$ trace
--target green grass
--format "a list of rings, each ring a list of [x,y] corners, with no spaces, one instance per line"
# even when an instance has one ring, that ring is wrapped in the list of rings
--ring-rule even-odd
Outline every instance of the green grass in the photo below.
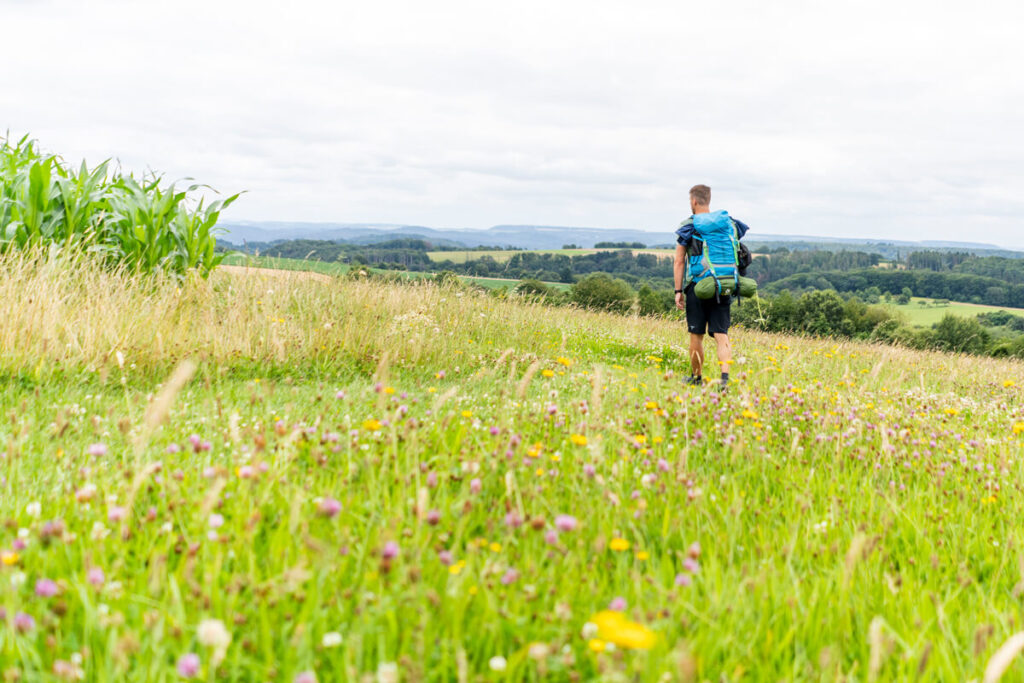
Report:
[[[886,309],[906,317],[909,323],[913,325],[927,327],[939,322],[946,314],[952,314],[967,318],[973,318],[980,313],[999,311],[1006,311],[1019,314],[1024,313],[1021,309],[953,302],[943,305],[935,304],[933,299],[914,297],[909,304],[882,304]]]
[[[330,275],[339,275],[347,273],[351,269],[349,265],[333,262],[332,263],[313,260],[259,256],[251,256],[235,253],[227,256],[224,261],[225,265],[245,266],[277,270],[315,272]],[[466,276],[458,276],[461,281],[479,285],[488,289],[514,288],[520,280]],[[396,275],[402,278],[412,280],[433,279],[436,274],[432,272],[399,271],[369,268],[374,273]],[[556,289],[566,290],[571,286],[566,283],[544,283]]]
[[[93,281],[65,271],[41,297],[48,275],[5,271],[3,301],[17,301],[24,318],[5,312],[16,332],[2,337],[0,459],[0,580],[0,657],[9,679],[53,681],[55,668],[80,667],[85,680],[171,681],[179,657],[196,653],[205,679],[293,681],[300,672],[315,671],[319,681],[388,678],[393,666],[403,680],[926,680],[979,680],[990,656],[1021,624],[1024,409],[1021,363],[736,331],[731,393],[682,386],[688,352],[679,324],[542,306],[435,286],[215,273],[209,282],[129,282],[116,300],[114,274]],[[589,627],[613,602],[635,626],[630,640],[622,626]],[[198,363],[177,393],[169,372],[187,355]],[[204,620],[218,620],[231,638],[222,648],[203,643],[214,632]],[[111,353],[107,330],[114,329],[121,358]],[[98,296],[73,298],[77,286],[95,290]],[[46,314],[68,299],[77,307]]]

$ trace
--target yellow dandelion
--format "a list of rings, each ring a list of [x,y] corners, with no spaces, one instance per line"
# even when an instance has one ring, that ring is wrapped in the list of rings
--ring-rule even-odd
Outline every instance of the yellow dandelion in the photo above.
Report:
[[[606,642],[596,638],[594,638],[588,641],[588,648],[592,651],[597,653],[605,651],[606,647]]]
[[[552,370],[548,369],[544,369],[541,373],[543,377],[550,378],[554,376],[554,372]]]
[[[502,547],[499,543],[493,542],[489,544],[489,548],[491,551],[496,553],[501,551]]]
[[[461,414],[463,418],[471,418],[473,414],[472,411],[468,410],[464,410]]]
[[[641,561],[645,561],[649,559],[650,555],[647,551],[640,551],[636,553],[636,559]]]
[[[364,430],[371,431],[375,431],[380,430],[382,426],[381,422],[375,419],[369,419],[364,421],[362,425]]]
[[[15,564],[19,561],[19,556],[17,552],[6,550],[0,552],[0,561],[6,566],[11,566]]]
[[[586,436],[581,434],[572,434],[570,438],[571,443],[577,446],[586,446],[588,442]]]
[[[571,359],[564,357],[560,357],[559,357],[556,362],[566,367],[570,367],[573,363]]]
[[[614,551],[619,552],[628,550],[630,547],[630,543],[628,540],[621,538],[613,538],[609,544],[609,548]]]
[[[605,610],[591,617],[590,621],[598,627],[598,638],[624,648],[649,650],[657,643],[657,636],[652,630],[643,625],[629,620],[623,613],[617,611]]]

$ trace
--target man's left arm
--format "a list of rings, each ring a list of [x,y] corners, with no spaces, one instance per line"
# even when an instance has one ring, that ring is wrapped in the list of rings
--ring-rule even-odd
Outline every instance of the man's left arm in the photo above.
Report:
[[[733,221],[736,227],[737,235],[737,239],[742,239],[749,229],[747,225],[741,221],[737,219],[733,218]]]

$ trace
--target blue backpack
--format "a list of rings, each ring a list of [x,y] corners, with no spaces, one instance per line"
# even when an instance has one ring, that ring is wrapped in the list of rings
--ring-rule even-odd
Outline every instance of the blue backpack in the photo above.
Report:
[[[693,238],[688,252],[687,281],[695,283],[695,287],[708,278],[713,278],[713,286],[709,283],[700,287],[702,291],[711,291],[713,296],[700,298],[718,298],[722,296],[733,296],[737,294],[737,283],[739,278],[738,261],[739,242],[736,225],[724,209],[713,212],[694,215],[691,219],[693,227]]]

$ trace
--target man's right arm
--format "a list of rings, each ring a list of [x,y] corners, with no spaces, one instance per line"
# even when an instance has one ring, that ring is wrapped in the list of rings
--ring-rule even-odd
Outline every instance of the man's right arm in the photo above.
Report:
[[[683,282],[687,258],[688,258],[686,250],[682,243],[678,243],[675,252],[674,267],[675,299],[676,307],[682,310],[685,310],[682,291],[683,287]]]

